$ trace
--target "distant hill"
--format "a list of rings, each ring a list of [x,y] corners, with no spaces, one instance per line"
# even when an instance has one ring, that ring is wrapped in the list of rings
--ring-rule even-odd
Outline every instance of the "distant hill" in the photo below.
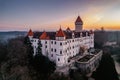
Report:
[[[109,31],[101,30],[97,30],[99,31],[95,31],[95,38],[94,36],[95,40],[95,43],[99,44],[103,44],[108,41],[113,42],[118,42],[116,43],[120,44],[120,31]]]
[[[0,32],[0,42],[8,42],[6,41],[12,38],[14,38],[20,36],[24,36],[28,33],[24,31],[9,31],[7,32]]]

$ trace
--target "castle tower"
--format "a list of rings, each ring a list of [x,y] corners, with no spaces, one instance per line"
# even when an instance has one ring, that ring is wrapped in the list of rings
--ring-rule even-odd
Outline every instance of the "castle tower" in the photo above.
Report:
[[[49,40],[49,37],[45,31],[44,31],[40,37],[38,38],[41,40]]]
[[[60,28],[58,32],[56,34],[56,40],[65,40],[65,38],[66,38],[64,33],[61,28]]]
[[[42,49],[42,53],[43,55],[48,57],[50,50],[49,43],[50,45],[50,39],[49,41],[50,38],[48,34],[44,31],[39,38],[41,42],[42,46],[43,44]]]
[[[83,22],[80,17],[81,16],[78,16],[75,22],[75,30],[76,32],[80,32],[82,30],[83,26]]]
[[[31,41],[32,39],[34,34],[31,29],[30,29],[27,35],[28,36]]]

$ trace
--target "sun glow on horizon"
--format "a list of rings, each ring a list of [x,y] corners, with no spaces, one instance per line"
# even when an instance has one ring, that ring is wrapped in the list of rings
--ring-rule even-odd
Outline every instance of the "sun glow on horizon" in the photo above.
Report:
[[[61,25],[63,29],[67,29],[65,28],[70,27],[73,31],[75,27],[75,25],[74,23],[78,15],[80,16],[83,21],[83,29],[99,29],[102,27],[109,30],[120,30],[120,0],[83,0],[71,0],[67,1],[63,0],[57,1],[48,1],[50,0],[44,1],[40,0],[36,1],[30,0],[31,1],[25,0],[16,0],[12,1],[6,0],[1,0],[0,7],[0,30],[2,31],[7,30],[5,31],[14,30],[29,30],[30,28],[33,30],[37,30],[41,31],[46,30],[53,31],[51,30],[57,31],[60,26]]]

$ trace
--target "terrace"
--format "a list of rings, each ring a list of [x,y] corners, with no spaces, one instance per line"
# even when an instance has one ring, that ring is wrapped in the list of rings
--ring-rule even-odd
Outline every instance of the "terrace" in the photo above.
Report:
[[[92,57],[93,59],[94,55],[87,55],[83,57],[78,60],[78,62],[88,62]]]
[[[102,55],[102,51],[98,49],[91,49],[93,50],[89,50],[88,54],[86,54],[86,55],[82,57],[77,59],[75,63],[75,65],[79,70],[80,68],[81,73],[86,74],[90,73],[91,72],[96,68],[97,68],[98,64],[99,66],[99,62],[101,59]]]

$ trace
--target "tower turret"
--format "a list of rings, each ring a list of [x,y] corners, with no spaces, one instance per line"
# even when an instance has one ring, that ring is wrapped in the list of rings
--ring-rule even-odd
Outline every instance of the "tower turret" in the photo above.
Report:
[[[44,31],[40,37],[38,38],[41,40],[49,40],[49,37],[45,31]]]
[[[56,34],[56,40],[65,40],[65,38],[66,38],[64,33],[61,28],[60,28],[58,32]]]
[[[76,32],[80,32],[82,30],[83,26],[83,22],[80,17],[81,16],[78,16],[75,22],[75,30]]]
[[[31,29],[30,29],[27,35],[28,36],[31,41],[32,39],[34,34]]]

